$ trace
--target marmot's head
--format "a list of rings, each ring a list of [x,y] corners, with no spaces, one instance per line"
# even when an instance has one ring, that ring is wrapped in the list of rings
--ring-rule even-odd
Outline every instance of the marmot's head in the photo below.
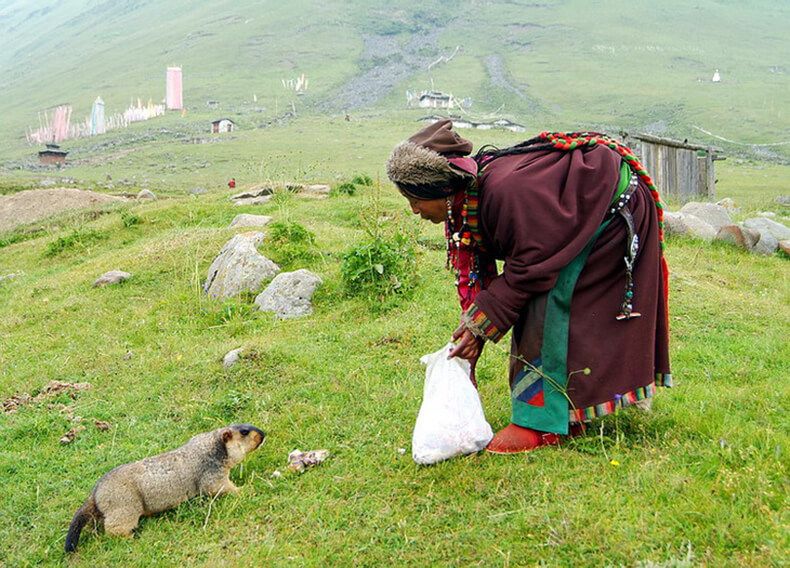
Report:
[[[230,467],[241,462],[247,454],[255,450],[263,443],[265,436],[263,431],[251,425],[245,424],[234,425],[221,429],[220,434],[221,439],[225,446],[227,451]]]

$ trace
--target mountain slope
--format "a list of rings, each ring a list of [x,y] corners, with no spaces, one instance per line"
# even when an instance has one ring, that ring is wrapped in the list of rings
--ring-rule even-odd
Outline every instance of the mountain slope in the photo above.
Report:
[[[504,115],[535,130],[546,128],[639,128],[709,143],[718,141],[694,126],[748,145],[790,140],[790,71],[785,62],[790,40],[779,28],[790,19],[790,6],[778,0],[751,2],[699,1],[631,2],[625,10],[619,3],[486,1],[364,2],[359,0],[275,2],[144,1],[98,2],[89,0],[45,1],[34,5],[18,0],[0,6],[0,66],[4,79],[0,92],[6,104],[0,127],[5,134],[0,156],[24,146],[24,126],[36,125],[38,111],[66,102],[73,104],[75,117],[86,116],[95,97],[102,96],[109,112],[119,112],[131,99],[163,99],[165,67],[174,64],[184,67],[184,101],[190,111],[205,111],[207,100],[220,100],[225,108],[253,108],[271,118],[293,102],[303,111],[321,114],[367,109],[384,112],[405,107],[405,90],[439,89],[473,101],[468,112],[476,116]],[[311,81],[306,95],[297,100],[281,81],[303,74]],[[709,80],[719,68],[723,82]]]

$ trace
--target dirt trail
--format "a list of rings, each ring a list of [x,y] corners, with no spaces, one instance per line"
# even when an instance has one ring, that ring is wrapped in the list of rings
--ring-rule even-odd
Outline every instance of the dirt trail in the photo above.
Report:
[[[405,44],[401,45],[394,36],[370,35],[364,36],[365,47],[360,59],[363,65],[372,66],[358,76],[349,78],[336,95],[318,104],[318,108],[325,111],[344,110],[352,110],[368,106],[389,95],[401,81],[427,68],[430,63],[436,59],[436,54],[425,55],[424,51],[435,47],[443,30],[437,28],[431,31],[413,34]]]
[[[0,196],[0,232],[7,231],[19,225],[36,221],[64,211],[89,207],[113,201],[123,200],[123,198],[70,188],[50,188],[44,189],[27,190],[10,195]]]

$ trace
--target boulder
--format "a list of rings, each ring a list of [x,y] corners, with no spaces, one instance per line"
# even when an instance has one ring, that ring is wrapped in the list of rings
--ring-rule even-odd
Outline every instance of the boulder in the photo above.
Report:
[[[718,230],[714,238],[715,241],[728,242],[746,250],[751,250],[752,245],[747,244],[747,240],[742,228],[736,225],[727,225]]]
[[[324,198],[329,196],[331,189],[329,185],[321,184],[314,184],[312,185],[307,185],[303,186],[299,192],[302,196],[317,198]]]
[[[746,247],[750,250],[754,248],[754,247],[760,239],[760,234],[757,230],[746,227],[739,225],[745,242]]]
[[[311,300],[316,289],[322,282],[321,278],[309,271],[303,269],[293,272],[280,274],[275,277],[267,288],[255,298],[255,302],[260,311],[271,312],[275,313],[278,319],[288,319],[312,314],[313,310]]]
[[[756,217],[745,220],[743,225],[748,228],[759,232],[760,238],[752,250],[754,253],[769,255],[775,253],[779,247],[779,241],[790,240],[790,229],[782,224],[767,218],[759,217]]]
[[[778,246],[779,250],[783,252],[785,254],[789,256],[790,256],[790,240],[782,240],[784,241],[779,241]]]
[[[239,214],[233,219],[229,226],[232,227],[261,227],[266,225],[272,221],[272,217],[270,216],[249,214]]]
[[[272,196],[267,194],[266,196],[245,198],[241,199],[234,200],[234,205],[238,206],[251,205],[259,205],[267,203],[271,200]]]
[[[690,202],[681,207],[681,213],[689,215],[694,215],[714,228],[714,233],[724,226],[732,225],[733,222],[726,208],[720,205],[714,203],[696,202]]]
[[[776,252],[778,247],[778,240],[768,233],[761,233],[760,238],[751,251],[756,254],[770,255]]]
[[[665,210],[663,216],[664,224],[664,228],[666,235],[671,235],[682,236],[688,234],[688,228],[683,220],[683,215],[678,212],[673,212]]]
[[[241,192],[236,194],[231,197],[232,200],[246,199],[265,196],[272,195],[274,192],[273,188],[267,187],[264,188]]]
[[[741,209],[733,199],[729,198],[725,198],[717,202],[717,205],[724,207],[728,212],[733,213],[738,213]]]
[[[195,195],[200,195],[208,193],[208,189],[201,187],[194,187],[190,189],[190,194]]]
[[[790,207],[790,195],[783,195],[781,196],[777,196],[774,200],[775,203],[785,206]]]
[[[716,230],[709,224],[703,220],[692,214],[665,212],[664,217],[665,229],[667,234],[697,238],[704,240],[708,242],[712,241],[716,234]]]
[[[238,348],[230,351],[223,357],[222,365],[225,370],[229,369],[239,362],[240,357],[244,350],[244,348]]]
[[[771,255],[777,251],[778,247],[778,240],[768,233],[762,233],[759,240],[752,249],[752,252],[756,254]]]
[[[259,232],[237,234],[225,244],[210,266],[205,284],[203,288],[206,293],[216,298],[222,299],[238,295],[243,292],[257,292],[260,288],[262,282],[276,275],[281,270],[274,262],[259,253],[255,245],[263,241],[264,234]]]
[[[113,270],[103,274],[93,283],[92,287],[100,287],[119,283],[131,277],[131,274],[120,270]]]

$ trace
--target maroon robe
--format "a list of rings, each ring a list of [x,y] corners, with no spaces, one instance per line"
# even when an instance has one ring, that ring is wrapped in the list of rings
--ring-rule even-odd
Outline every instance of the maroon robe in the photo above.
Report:
[[[623,218],[608,213],[620,179],[621,155],[600,145],[569,151],[542,151],[499,157],[484,165],[478,179],[480,235],[485,256],[505,261],[503,271],[475,296],[465,318],[495,342],[512,327],[512,353],[510,369],[514,423],[539,430],[567,433],[568,424],[608,414],[617,408],[653,395],[656,386],[670,386],[667,313],[656,203],[642,181],[628,204],[640,242],[634,273],[633,311],[641,313],[639,318],[617,320],[626,282],[625,267],[627,232]],[[563,359],[547,377],[547,359]],[[568,279],[575,263],[577,275]],[[609,223],[596,234],[604,221]],[[563,301],[562,288],[568,290]]]

